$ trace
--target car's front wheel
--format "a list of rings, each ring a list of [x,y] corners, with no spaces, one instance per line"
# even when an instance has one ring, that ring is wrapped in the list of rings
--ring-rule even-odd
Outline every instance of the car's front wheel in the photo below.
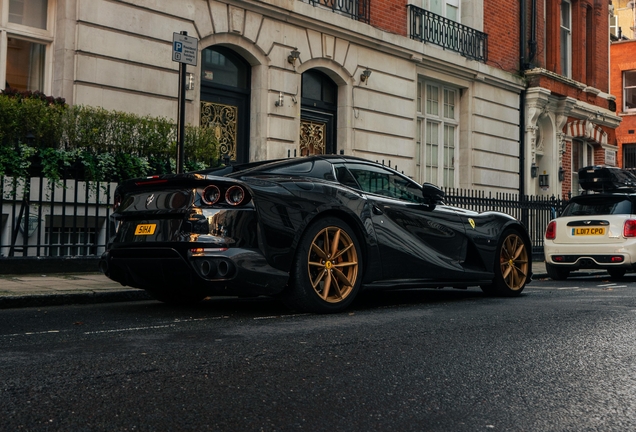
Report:
[[[283,298],[286,304],[295,309],[320,313],[330,313],[339,312],[345,309],[352,303],[360,288],[362,277],[362,261],[361,248],[356,236],[350,226],[340,219],[333,217],[327,217],[312,224],[304,234],[297,248],[292,270],[291,283]]]
[[[546,263],[546,270],[549,277],[554,280],[565,280],[568,278],[570,271],[569,269],[556,266]]]
[[[488,294],[495,294],[505,296],[517,296],[522,292],[529,278],[531,262],[529,252],[529,246],[515,229],[509,229],[504,232],[499,241],[497,249],[497,260],[495,264],[495,277],[491,286],[482,287],[483,291]]]

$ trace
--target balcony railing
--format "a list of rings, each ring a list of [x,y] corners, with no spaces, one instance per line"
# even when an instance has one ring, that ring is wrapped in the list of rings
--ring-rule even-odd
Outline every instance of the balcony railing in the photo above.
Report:
[[[454,51],[465,57],[479,61],[487,62],[487,55],[488,35],[444,17],[440,16],[429,11],[412,5],[408,5],[410,20],[410,37],[416,40],[433,43],[446,49]]]
[[[303,0],[316,7],[321,7],[330,9],[334,12],[368,24],[370,21],[370,0]]]

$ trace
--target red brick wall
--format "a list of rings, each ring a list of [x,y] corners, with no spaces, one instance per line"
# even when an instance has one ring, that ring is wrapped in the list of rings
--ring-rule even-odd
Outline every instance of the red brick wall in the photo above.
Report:
[[[488,36],[488,64],[512,73],[519,73],[519,66],[520,14],[519,2],[501,2],[501,0],[484,0],[484,31]]]
[[[562,157],[562,166],[564,170],[564,180],[561,185],[561,196],[566,197],[571,190],[572,186],[572,158],[571,141],[566,141],[566,150]]]
[[[608,81],[609,77],[608,64],[609,22],[608,17],[609,0],[572,0],[572,59],[574,63],[572,67],[572,78],[576,80],[605,92],[609,91]],[[538,56],[534,64],[561,75],[560,54],[560,0],[546,0],[546,9],[541,8],[542,2],[538,2],[537,21],[537,50]],[[570,96],[593,103],[587,94],[572,95],[570,91],[552,87],[549,82],[546,88],[558,94]],[[587,55],[588,44],[592,55],[590,60]],[[586,40],[589,34],[595,37],[593,41]],[[528,27],[530,27],[531,15],[528,11]],[[591,21],[592,28],[588,30],[588,25]],[[588,14],[592,16],[588,22]]]
[[[616,96],[616,102],[617,112],[620,116],[623,109],[623,71],[628,70],[636,70],[636,40],[615,42],[610,46],[611,60],[610,93]],[[623,115],[621,124],[616,130],[616,141],[618,146],[617,163],[618,167],[623,167],[623,159],[622,148],[623,144],[636,144],[636,114],[632,115]]]
[[[408,37],[407,24],[408,20],[407,15],[407,2],[404,0],[372,0],[370,3],[370,24],[374,27],[395,34]]]
[[[586,83],[605,92],[609,92],[609,87],[608,83],[609,77],[609,52],[608,48],[609,38],[609,21],[608,17],[609,11],[609,0],[602,1],[596,0],[593,9],[595,34],[594,51],[593,55],[595,60],[594,67],[594,77],[592,80],[588,79]]]

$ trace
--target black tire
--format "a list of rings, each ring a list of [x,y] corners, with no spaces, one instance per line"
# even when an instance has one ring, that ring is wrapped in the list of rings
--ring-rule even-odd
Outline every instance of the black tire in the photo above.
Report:
[[[206,296],[196,292],[175,292],[157,289],[145,289],[151,296],[157,300],[172,306],[191,306],[196,304],[203,300]]]
[[[354,300],[360,288],[362,279],[362,256],[359,241],[350,226],[340,219],[333,217],[326,217],[311,224],[303,235],[297,248],[291,274],[290,285],[282,297],[283,301],[293,309],[309,312],[324,313],[336,313],[345,310]]]
[[[618,268],[614,269],[607,269],[607,271],[612,279],[619,279],[623,277],[626,273],[626,269]]]
[[[547,273],[550,278],[554,280],[565,280],[568,278],[570,271],[569,269],[556,266],[546,263],[545,265]]]
[[[514,229],[507,229],[503,233],[498,242],[494,266],[494,270],[495,276],[493,280],[492,288],[495,294],[501,296],[511,297],[520,295],[528,281],[531,267],[530,246],[524,239],[518,231]],[[487,291],[482,288],[487,294]]]

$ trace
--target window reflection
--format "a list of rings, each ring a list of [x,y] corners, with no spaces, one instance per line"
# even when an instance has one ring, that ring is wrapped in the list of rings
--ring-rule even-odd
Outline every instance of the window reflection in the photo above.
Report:
[[[47,7],[48,0],[9,0],[9,22],[26,26],[42,29],[46,29],[47,17]]]
[[[46,46],[42,44],[27,41],[14,38],[8,38],[7,63],[6,79],[8,87],[20,90],[39,91],[43,91],[44,81],[44,71]]]

